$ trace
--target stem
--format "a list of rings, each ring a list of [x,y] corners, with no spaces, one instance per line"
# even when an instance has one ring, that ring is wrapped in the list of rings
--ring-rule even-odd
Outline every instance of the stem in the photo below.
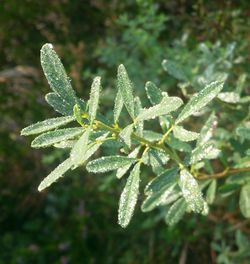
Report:
[[[232,168],[228,168],[221,172],[214,174],[210,175],[204,174],[200,174],[198,177],[199,180],[201,180],[214,179],[226,177],[232,174],[244,172],[250,172],[250,167],[245,167],[247,168],[242,168],[236,169]]]

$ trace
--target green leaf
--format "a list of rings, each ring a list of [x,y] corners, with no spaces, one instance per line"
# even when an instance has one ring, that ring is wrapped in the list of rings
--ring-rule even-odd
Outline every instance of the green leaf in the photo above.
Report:
[[[206,195],[206,200],[208,204],[212,204],[215,198],[217,183],[217,181],[216,180],[212,180],[208,188]]]
[[[190,164],[194,164],[203,159],[213,159],[217,158],[220,153],[220,150],[216,148],[214,148],[213,143],[208,142],[203,145],[201,145],[197,147],[193,150],[191,155]]]
[[[142,107],[141,102],[139,97],[135,97],[135,116],[138,116],[141,111],[142,111]],[[142,121],[138,122],[137,123],[135,126],[136,130],[136,134],[142,137],[143,135],[144,126],[144,122]]]
[[[74,111],[74,116],[77,122],[81,125],[83,125],[82,119],[80,106],[77,104],[75,106],[74,104],[73,113]]]
[[[239,204],[242,215],[246,218],[250,218],[250,184],[243,186],[241,190],[240,195]]]
[[[156,105],[160,103],[163,97],[162,94],[161,90],[153,83],[151,82],[147,82],[145,88],[147,96],[152,105]]]
[[[127,164],[129,165],[126,165],[120,168],[118,168],[116,176],[119,180],[123,175],[127,174],[126,173],[130,168],[132,164]],[[140,149],[140,146],[136,148],[127,156],[130,158],[136,158],[139,153]]]
[[[114,123],[118,123],[119,118],[123,107],[123,101],[121,91],[118,89],[115,99],[114,106]]]
[[[172,135],[169,135],[167,139],[167,144],[172,148],[177,150],[181,152],[191,152],[192,150],[191,146],[187,143],[181,141],[176,138]]]
[[[29,135],[37,134],[51,130],[62,126],[67,124],[71,122],[75,119],[73,116],[69,116],[65,117],[61,117],[48,119],[31,125],[23,129],[22,128],[21,134],[26,136]]]
[[[147,140],[151,142],[157,141],[161,140],[162,136],[164,135],[150,130],[144,130],[143,133],[143,137]]]
[[[40,184],[38,188],[38,190],[39,192],[50,186],[50,185],[56,181],[61,177],[62,177],[65,172],[70,169],[72,165],[71,160],[72,159],[68,158],[52,171]]]
[[[214,130],[217,125],[217,118],[214,112],[212,112],[205,124],[202,128],[200,132],[199,138],[198,138],[196,146],[203,145],[209,141],[213,134]]]
[[[195,132],[189,131],[185,129],[181,126],[175,126],[173,130],[174,136],[180,140],[186,142],[196,140],[199,136],[199,134]]]
[[[245,83],[247,76],[248,75],[244,73],[240,75],[237,81],[236,88],[236,92],[239,94],[241,94],[244,89]]]
[[[55,111],[63,115],[70,116],[68,115],[73,115],[73,107],[74,105],[69,104],[66,100],[62,98],[57,94],[53,92],[54,93],[48,93],[45,97],[45,99],[49,105],[51,105]]]
[[[89,126],[83,134],[78,140],[72,149],[70,155],[71,161],[75,168],[81,165],[86,159],[86,157],[85,157],[88,147],[88,143],[91,130]]]
[[[101,88],[101,78],[99,77],[95,77],[92,84],[91,89],[89,103],[89,111],[90,123],[92,124],[96,117],[96,115],[98,107],[99,100]]]
[[[227,103],[234,103],[234,104],[239,102],[240,101],[240,97],[238,93],[232,92],[222,92],[224,93],[219,93],[217,97],[222,101],[226,102]]]
[[[73,148],[74,144],[75,146],[76,140],[64,140],[66,141],[62,141],[58,143],[54,143],[56,144],[52,145],[56,148],[63,148],[61,149],[67,148],[71,148],[69,149]]]
[[[118,90],[120,90],[122,97],[122,99],[128,112],[132,119],[134,119],[135,116],[134,111],[134,104],[133,87],[131,82],[129,78],[126,70],[124,66],[124,65],[120,64],[118,68],[117,81]]]
[[[151,211],[157,207],[170,204],[180,197],[181,193],[179,189],[175,188],[176,187],[176,183],[172,183],[172,185],[168,185],[164,188],[158,191],[151,194],[146,198],[141,207],[142,212],[147,212]]]
[[[31,144],[32,147],[35,148],[47,147],[59,142],[74,138],[82,134],[83,133],[83,129],[81,128],[68,128],[64,129],[60,129],[42,134],[34,139]]]
[[[173,184],[177,182],[178,178],[178,170],[177,168],[173,168],[171,169],[165,170],[163,173],[151,180],[145,188],[144,192],[148,195],[152,194],[161,190],[167,188]]]
[[[58,56],[54,50],[52,44],[44,44],[41,50],[41,64],[45,75],[52,90],[61,98],[71,105],[73,110],[73,106],[77,103],[77,99],[74,91],[72,88],[69,78],[68,78],[64,68]]]
[[[164,165],[166,165],[169,160],[169,156],[163,151],[154,149],[150,149],[148,153],[149,161],[150,166],[151,164],[152,169],[155,174],[160,174],[164,171],[165,171]]]
[[[121,167],[134,163],[136,160],[136,159],[123,156],[116,155],[114,156],[108,156],[99,158],[95,160],[90,161],[87,165],[86,168],[89,172],[97,173],[101,173],[110,171],[118,169]]]
[[[165,217],[165,221],[168,225],[172,226],[179,222],[184,215],[187,208],[187,204],[185,200],[186,199],[180,198],[170,207]]]
[[[126,184],[121,195],[119,203],[118,218],[118,223],[124,228],[128,225],[133,215],[134,209],[137,202],[139,192],[140,172],[140,163],[137,163],[134,167],[129,176]]]
[[[179,65],[175,62],[171,60],[163,60],[162,65],[164,69],[165,70],[171,75],[175,78],[182,81],[188,81],[188,79],[181,66]]]
[[[177,124],[181,122],[191,115],[195,113],[205,106],[206,105],[213,99],[217,96],[218,93],[222,90],[224,83],[221,81],[216,81],[209,84],[202,90],[196,95],[193,96],[186,105],[177,118],[175,123]]]
[[[160,104],[158,104],[147,109],[143,109],[141,113],[136,117],[136,121],[154,119],[159,116],[165,115],[169,113],[178,109],[183,103],[183,101],[178,97],[172,97],[164,96]]]
[[[135,124],[131,124],[127,126],[119,133],[120,138],[125,142],[125,144],[130,148],[131,146],[131,134],[133,133],[134,125]]]
[[[236,134],[241,137],[245,139],[250,140],[250,128],[241,126],[242,127],[238,127],[236,130]]]
[[[202,196],[199,186],[197,182],[194,178],[187,170],[183,169],[182,169],[180,173],[180,179],[179,184],[182,191],[183,196],[185,199],[187,203],[189,208],[193,211],[197,213],[201,213],[203,211],[205,202]]]

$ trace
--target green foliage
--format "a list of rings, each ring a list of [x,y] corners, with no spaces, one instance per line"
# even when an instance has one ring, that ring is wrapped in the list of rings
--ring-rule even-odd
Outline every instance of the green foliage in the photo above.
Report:
[[[184,104],[180,97],[170,97],[150,82],[146,82],[145,89],[149,100],[153,106],[148,108],[142,108],[139,97],[134,100],[134,94],[133,85],[123,64],[118,67],[117,84],[117,92],[114,110],[114,125],[100,120],[97,113],[101,91],[100,77],[95,78],[91,87],[90,98],[85,109],[84,101],[77,98],[72,89],[60,60],[50,44],[44,44],[41,53],[41,60],[44,72],[52,89],[65,104],[72,105],[71,116],[46,120],[30,126],[22,130],[22,135],[30,135],[38,133],[43,133],[33,140],[31,146],[36,148],[62,144],[67,144],[68,140],[75,140],[71,147],[70,157],[63,162],[43,180],[38,189],[42,190],[49,186],[64,174],[67,170],[76,168],[87,162],[86,168],[88,172],[101,173],[117,170],[116,174],[118,179],[125,175],[133,164],[135,164],[128,178],[120,199],[118,214],[118,222],[122,227],[126,227],[132,218],[139,195],[140,177],[144,167],[149,167],[155,175],[154,179],[149,182],[145,189],[146,198],[141,207],[143,212],[148,212],[157,207],[167,210],[164,217],[167,224],[174,225],[188,212],[200,213],[204,215],[208,215],[208,204],[213,204],[216,197],[216,180],[212,180],[206,192],[206,202],[202,193],[202,179],[213,178],[213,176],[199,176],[199,172],[202,167],[198,164],[218,158],[220,151],[212,140],[217,119],[213,111],[199,133],[187,130],[178,125],[190,116],[195,115],[206,106],[207,112],[211,111],[208,105],[221,91],[224,85],[224,81],[214,81],[206,85],[186,103],[180,112],[179,108]],[[109,145],[112,141],[118,143],[118,149],[114,149],[112,155],[101,157],[88,162],[89,158],[96,152],[103,143]],[[244,185],[241,190],[240,201],[240,206],[243,216],[249,217],[249,204],[248,189],[249,185]],[[180,67],[176,64],[163,62],[165,68],[177,79],[183,81]],[[144,122],[149,120],[157,122],[162,129],[162,134],[152,131],[144,130]],[[120,122],[123,104],[132,119],[132,123],[127,124],[124,128],[120,127]],[[248,139],[248,127],[241,126],[237,128],[237,135],[246,140]],[[55,129],[76,120],[80,127],[61,129]],[[196,146],[184,142],[196,141]],[[122,151],[124,155],[113,153],[118,150]],[[211,165],[204,169],[211,173]],[[223,100],[228,103],[232,103],[232,100]],[[186,155],[179,155],[183,150]],[[224,190],[229,189],[224,185]],[[229,168],[222,175],[226,174]],[[53,129],[57,130],[45,132]]]

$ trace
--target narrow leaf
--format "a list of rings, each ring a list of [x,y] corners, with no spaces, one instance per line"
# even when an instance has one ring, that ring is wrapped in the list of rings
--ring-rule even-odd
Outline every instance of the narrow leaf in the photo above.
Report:
[[[129,170],[132,164],[127,164],[129,165],[126,165],[118,169],[117,172],[116,177],[119,179]],[[136,158],[139,153],[140,149],[140,147],[138,147],[134,149],[128,156],[130,158]]]
[[[250,184],[248,184],[243,186],[240,193],[240,197],[239,204],[242,215],[246,218],[250,218]]]
[[[115,99],[114,106],[114,123],[118,123],[119,118],[123,107],[123,101],[121,91],[118,89]]]
[[[89,109],[90,123],[92,124],[96,117],[96,115],[98,107],[99,100],[101,87],[101,78],[99,77],[95,77],[97,78],[94,78],[91,88],[90,98],[89,103]]]
[[[61,117],[48,119],[31,125],[23,129],[22,128],[21,134],[26,136],[29,135],[38,134],[44,132],[49,131],[67,124],[73,121],[75,117],[71,116],[66,116],[68,117]]]
[[[164,135],[150,130],[144,130],[143,133],[143,137],[147,140],[151,142],[157,141],[161,140],[162,136]]]
[[[189,208],[193,211],[197,213],[201,213],[203,211],[205,202],[202,196],[199,186],[197,182],[194,178],[187,170],[183,169],[180,173],[180,179],[179,184],[183,194],[183,196],[185,199],[187,203]]]
[[[117,156],[108,156],[99,158],[95,160],[90,161],[87,165],[86,168],[89,172],[97,173],[101,173],[110,171],[118,169],[126,165],[134,163],[137,160],[133,158],[129,158],[124,156],[120,156],[116,155]]]
[[[35,148],[38,148],[50,146],[56,143],[70,139],[74,138],[82,134],[83,133],[83,129],[81,128],[67,128],[65,129],[60,129],[53,131],[47,132],[37,137],[32,141],[31,146]]]
[[[191,146],[187,143],[181,141],[176,138],[172,135],[169,135],[167,139],[167,144],[171,147],[181,152],[191,152],[192,150]]]
[[[147,82],[145,88],[147,96],[152,105],[156,105],[160,103],[163,97],[162,94],[161,90],[153,83],[151,82]]]
[[[118,223],[124,228],[128,225],[133,215],[134,209],[137,202],[139,192],[140,172],[140,163],[137,163],[134,167],[129,176],[126,184],[121,195],[119,203],[118,218]]]
[[[131,135],[133,132],[134,124],[131,124],[127,126],[120,132],[119,136],[121,137],[121,138],[130,149],[131,145]]]
[[[144,193],[145,191],[145,194],[149,195],[155,192],[157,192],[165,188],[166,188],[176,182],[177,182],[178,178],[178,170],[177,168],[173,168],[165,171],[163,173],[151,180],[145,188]]]
[[[56,181],[61,177],[62,177],[65,172],[70,169],[72,165],[71,160],[72,159],[68,158],[51,172],[40,184],[38,188],[38,190],[39,192],[50,186],[50,185]]]
[[[77,104],[75,106],[74,104],[73,113],[74,111],[74,116],[77,122],[81,125],[83,124],[82,119],[80,106]]]
[[[124,66],[124,65],[121,64],[118,68],[117,81],[118,90],[120,90],[122,97],[122,99],[128,112],[132,119],[134,119],[135,116],[134,111],[134,104],[133,87],[131,82],[129,78],[126,70]]]
[[[141,102],[139,97],[136,97],[135,100],[135,116],[138,116],[141,111],[142,111],[142,107]],[[138,121],[135,127],[136,129],[136,134],[142,137],[143,135],[144,126],[144,122],[142,121],[139,122]]]
[[[55,111],[63,115],[70,116],[68,115],[73,115],[73,107],[74,105],[69,103],[64,99],[62,98],[57,94],[53,92],[54,93],[48,93],[45,97],[45,99],[49,105],[51,105]]]
[[[159,116],[165,115],[169,113],[178,109],[183,103],[183,102],[180,98],[176,97],[172,97],[164,96],[160,104],[158,104],[147,109],[143,109],[141,113],[137,116],[136,120],[138,121],[145,120],[154,119]]]
[[[165,70],[171,75],[175,78],[182,81],[188,81],[187,77],[182,68],[182,67],[175,62],[171,60],[163,60],[162,65],[164,69]]]
[[[218,93],[222,90],[224,83],[221,81],[216,81],[209,84],[202,90],[196,95],[192,97],[181,112],[177,118],[175,123],[177,124],[181,122],[188,117],[198,111],[210,102],[210,101],[216,97]]]
[[[141,207],[142,212],[147,212],[151,211],[157,207],[164,205],[164,206],[169,204],[173,202],[180,197],[181,193],[176,187],[176,183],[171,184],[173,185],[168,185],[164,188],[149,195],[145,201],[143,203]]]
[[[215,198],[217,183],[217,181],[216,180],[212,180],[210,184],[209,185],[206,195],[206,200],[208,204],[212,204]]]
[[[152,149],[151,148],[148,154],[149,159],[149,163],[151,166],[154,173],[158,175],[159,174],[163,173],[165,170],[164,164],[165,166],[169,160],[169,156],[163,151]]]
[[[52,44],[44,44],[41,50],[41,64],[45,75],[52,90],[56,93],[73,107],[77,102],[76,96],[74,90],[72,89],[70,81],[60,60],[58,56],[54,50]]]
[[[192,164],[196,163],[201,160],[204,159],[212,159],[217,158],[220,152],[221,151],[215,148],[214,149],[213,143],[208,142],[203,145],[201,145],[195,148],[192,152],[190,162]]]
[[[174,136],[180,140],[186,142],[196,140],[199,136],[199,134],[195,132],[189,131],[185,129],[181,126],[175,126],[173,130]]]
[[[240,101],[240,97],[238,93],[232,92],[222,92],[224,93],[219,93],[217,97],[222,101],[226,102],[227,103],[234,103],[234,104],[239,102]]]
[[[70,155],[71,160],[72,164],[76,167],[80,165],[86,160],[85,156],[88,148],[88,142],[91,129],[89,127],[78,140],[72,149]]]
[[[212,112],[205,124],[202,128],[200,132],[199,138],[198,138],[196,146],[205,144],[205,143],[209,141],[209,140],[212,136],[215,128],[216,128],[217,124],[218,123],[217,118],[214,112]]]
[[[179,222],[184,215],[187,208],[187,204],[185,200],[186,199],[180,198],[169,208],[168,212],[165,217],[165,220],[168,225],[172,226]]]

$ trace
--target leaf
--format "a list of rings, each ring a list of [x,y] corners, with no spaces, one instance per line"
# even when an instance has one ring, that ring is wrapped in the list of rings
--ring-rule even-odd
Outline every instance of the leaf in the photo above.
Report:
[[[187,143],[181,141],[176,138],[172,135],[169,135],[167,139],[167,143],[170,147],[175,149],[181,152],[191,152],[192,150],[191,146]]]
[[[120,138],[121,138],[130,149],[131,146],[131,135],[133,132],[134,124],[131,124],[127,126],[119,133]]]
[[[64,68],[58,56],[54,50],[52,44],[44,44],[41,50],[41,64],[45,75],[52,90],[68,103],[72,106],[71,110],[76,103],[77,103],[77,99],[74,91],[72,88],[69,78],[68,78]]]
[[[182,191],[183,196],[185,199],[189,208],[193,211],[197,213],[201,213],[203,210],[205,202],[202,196],[199,186],[197,182],[194,178],[186,169],[182,169],[180,173],[180,179],[179,184]]]
[[[134,119],[135,115],[134,112],[134,104],[133,87],[131,82],[129,78],[126,70],[123,64],[122,64],[118,66],[117,82],[118,90],[120,90],[122,97],[122,99],[128,112],[132,119]]]
[[[236,92],[239,94],[241,94],[244,89],[245,83],[247,77],[248,76],[244,73],[240,75],[237,81],[236,88]]]
[[[214,149],[213,143],[208,142],[203,145],[201,145],[197,147],[193,150],[191,155],[190,164],[194,164],[203,159],[213,159],[217,158],[221,151],[215,148]]]
[[[148,154],[149,158],[149,164],[151,165],[152,169],[155,174],[160,174],[164,171],[165,171],[164,165],[169,161],[169,156],[164,153],[166,152],[154,149],[150,149]]]
[[[86,167],[87,171],[95,173],[101,173],[110,171],[118,169],[121,167],[134,163],[136,160],[136,159],[123,156],[116,155],[114,156],[109,156],[103,157],[93,160],[88,163]]]
[[[75,168],[82,164],[86,160],[85,156],[88,148],[88,142],[91,130],[90,128],[91,127],[87,128],[83,134],[78,140],[72,149],[70,155],[71,161]]]
[[[222,92],[224,93],[219,93],[217,97],[222,101],[226,102],[227,103],[234,103],[234,104],[239,102],[240,101],[240,97],[238,93],[232,92]]]
[[[136,97],[134,102],[135,104],[135,116],[138,116],[141,111],[142,111],[142,107],[141,102],[139,97]],[[136,134],[142,137],[143,135],[144,126],[144,122],[142,121],[138,122],[135,126],[136,130]]]
[[[183,101],[178,97],[172,97],[164,96],[160,104],[158,104],[147,109],[143,109],[141,113],[136,117],[136,121],[146,120],[153,119],[159,116],[165,115],[169,113],[178,109],[183,103]]]
[[[171,75],[175,78],[182,81],[188,81],[188,79],[181,66],[179,65],[175,62],[171,60],[163,60],[162,65],[164,69],[165,70]]]
[[[119,203],[118,218],[118,223],[124,228],[128,225],[133,215],[134,209],[137,202],[139,192],[140,172],[140,163],[137,163],[134,167],[129,176],[126,184],[121,195]]]
[[[147,212],[151,211],[157,207],[170,204],[171,203],[178,199],[181,194],[180,191],[176,188],[176,183],[171,184],[173,185],[169,185],[162,189],[158,191],[151,194],[146,198],[141,207],[142,212]]]
[[[99,100],[101,87],[101,78],[99,77],[95,77],[92,84],[91,89],[89,103],[89,110],[90,124],[92,124],[96,117],[96,115],[98,107]]]
[[[73,116],[69,116],[65,117],[61,117],[48,119],[31,125],[23,129],[22,128],[21,134],[26,136],[29,135],[37,134],[51,130],[62,126],[67,124],[71,122],[75,119]]]
[[[48,93],[45,97],[45,99],[49,105],[51,105],[55,111],[63,115],[70,116],[68,115],[73,115],[73,105],[69,104],[66,100],[62,98],[57,94],[53,92],[54,93]]]
[[[179,222],[184,215],[187,208],[187,204],[185,200],[186,199],[181,198],[176,201],[175,202],[169,209],[165,217],[165,221],[168,225],[172,226]]]
[[[161,140],[161,139],[163,135],[159,133],[149,130],[144,130],[143,133],[143,137],[147,140],[151,142],[157,141]]]
[[[53,145],[54,147],[59,148],[63,148],[61,149],[67,148],[71,148],[75,145],[76,141],[77,140],[64,140],[66,141],[62,141]]]
[[[208,188],[206,195],[206,200],[208,204],[212,204],[215,198],[217,183],[217,181],[216,180],[212,180]]]
[[[132,164],[127,164],[129,165],[126,165],[120,168],[118,168],[116,176],[119,180],[128,170],[129,170]],[[136,148],[127,156],[130,158],[136,158],[139,153],[140,149],[140,146]]]
[[[176,182],[177,182],[178,176],[178,170],[177,168],[174,168],[166,170],[163,173],[156,177],[148,183],[144,190],[145,194],[149,195],[151,194],[159,191],[166,188]]]
[[[206,105],[213,99],[217,96],[218,93],[222,90],[224,83],[221,81],[216,81],[209,84],[202,90],[196,95],[193,96],[186,105],[177,118],[175,123],[177,124],[181,122],[188,117],[198,111]]]
[[[212,112],[205,124],[202,128],[200,132],[199,138],[198,138],[196,146],[203,145],[208,142],[211,137],[212,137],[214,130],[218,123],[217,118],[214,112]]]
[[[185,129],[181,126],[175,126],[173,130],[174,136],[180,140],[186,142],[196,140],[199,136],[199,134],[195,132],[189,131]]]
[[[42,134],[34,139],[31,144],[32,147],[35,148],[47,147],[59,142],[74,138],[82,134],[83,133],[83,129],[81,128],[68,128],[64,129],[60,129]]]
[[[239,204],[242,215],[246,218],[250,218],[250,184],[248,184],[243,186],[240,193],[240,197]]]
[[[115,99],[114,108],[114,123],[118,123],[119,118],[123,107],[123,101],[121,91],[118,89]]]
[[[245,139],[250,140],[250,128],[241,126],[242,127],[238,127],[236,130],[236,134],[241,137]]]
[[[152,105],[155,105],[160,103],[163,97],[162,94],[161,90],[153,83],[151,82],[147,82],[145,88],[147,96]]]
[[[65,172],[70,169],[72,165],[71,160],[72,159],[68,158],[52,171],[40,184],[38,188],[38,190],[39,192],[50,186],[50,185],[56,181],[61,177],[62,177]]]
[[[80,106],[77,104],[75,105],[74,106],[73,110],[74,116],[77,122],[81,125],[83,125],[82,119]]]

